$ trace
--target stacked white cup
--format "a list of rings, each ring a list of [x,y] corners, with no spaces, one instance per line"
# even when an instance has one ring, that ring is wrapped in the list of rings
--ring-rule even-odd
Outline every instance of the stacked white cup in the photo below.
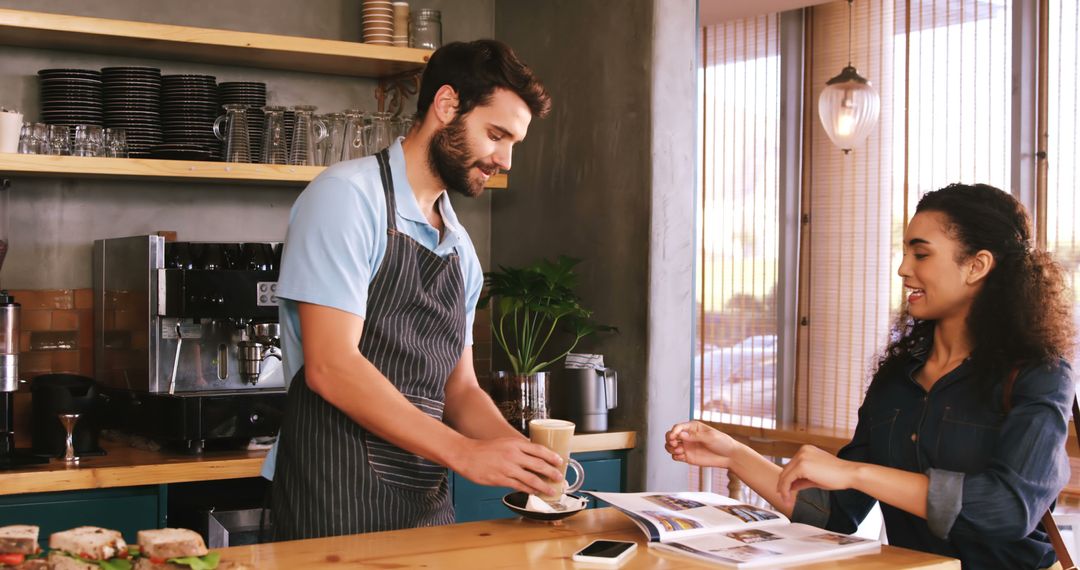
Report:
[[[10,110],[0,107],[0,153],[16,153],[18,149],[18,145],[22,124],[23,116],[19,111]]]

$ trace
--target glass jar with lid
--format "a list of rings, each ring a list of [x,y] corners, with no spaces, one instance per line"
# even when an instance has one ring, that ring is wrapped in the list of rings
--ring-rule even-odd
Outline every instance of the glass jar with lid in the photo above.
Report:
[[[418,9],[411,14],[410,29],[410,47],[435,50],[442,46],[441,15],[440,10],[428,9]]]

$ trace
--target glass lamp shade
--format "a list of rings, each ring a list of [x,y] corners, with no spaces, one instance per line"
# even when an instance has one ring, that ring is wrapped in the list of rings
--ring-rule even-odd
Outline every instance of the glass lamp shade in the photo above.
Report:
[[[840,74],[828,81],[819,98],[819,116],[826,134],[835,145],[847,153],[866,138],[876,125],[880,109],[880,98],[877,92],[867,79],[861,77],[853,67],[847,66]]]

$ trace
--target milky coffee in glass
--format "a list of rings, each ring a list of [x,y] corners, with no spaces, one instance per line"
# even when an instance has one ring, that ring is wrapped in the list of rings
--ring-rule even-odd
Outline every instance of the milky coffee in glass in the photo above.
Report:
[[[566,468],[568,464],[574,469],[576,476],[574,483],[567,489],[565,480],[557,484],[545,478],[544,480],[552,484],[557,490],[562,489],[556,496],[539,495],[545,501],[559,501],[563,493],[577,491],[584,482],[584,472],[579,462],[570,458],[571,442],[575,428],[575,424],[569,421],[554,419],[534,419],[529,422],[529,433],[531,441],[549,448],[563,458],[563,473],[565,477]]]

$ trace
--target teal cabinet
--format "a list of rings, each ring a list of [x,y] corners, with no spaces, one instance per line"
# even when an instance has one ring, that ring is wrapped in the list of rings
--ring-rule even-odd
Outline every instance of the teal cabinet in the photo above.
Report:
[[[451,471],[451,489],[456,516],[456,522],[467,522],[512,517],[517,516],[502,504],[502,497],[511,492],[509,488],[480,486]],[[623,492],[625,485],[625,473],[626,451],[599,451],[571,455],[581,463],[585,473],[585,483],[581,489],[592,491]],[[606,504],[597,505],[591,502],[589,507],[606,506]]]
[[[123,533],[125,540],[135,544],[137,530],[164,527],[166,522],[166,485],[151,485],[146,486],[59,492],[23,494],[0,497],[0,526],[15,524],[32,524],[40,527],[40,541],[44,549],[51,533],[85,525],[98,526],[117,530]]]

